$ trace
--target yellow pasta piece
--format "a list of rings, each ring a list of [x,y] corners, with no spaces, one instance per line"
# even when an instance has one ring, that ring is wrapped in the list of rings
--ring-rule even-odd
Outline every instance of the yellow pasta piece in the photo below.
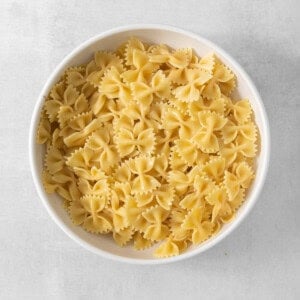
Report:
[[[234,142],[224,146],[220,151],[221,156],[226,160],[226,165],[231,165],[237,158],[238,154],[240,154],[245,157],[251,157],[249,158],[255,157],[256,151],[257,151],[255,141],[252,141],[245,138],[241,135],[239,135]]]
[[[231,121],[228,121],[228,122],[224,127],[222,130],[223,139],[225,144],[232,143],[230,142],[234,141],[238,134],[239,133],[247,139],[254,141],[256,140],[257,132],[255,124],[252,122],[246,123],[239,125],[237,125]]]
[[[133,52],[136,50],[145,51],[145,45],[138,39],[133,37],[129,39],[124,48],[125,48],[124,53],[126,65],[130,65],[129,66],[133,64]]]
[[[104,94],[107,98],[111,99],[115,99],[117,98],[124,102],[125,104],[129,102],[131,99],[131,93],[130,89],[126,84],[122,82],[121,75],[120,71],[115,67],[113,67],[107,71],[104,75],[99,88],[100,92]]]
[[[143,234],[138,231],[137,231],[134,236],[134,248],[137,250],[143,250],[148,248],[152,246],[153,242],[152,241],[145,238],[144,238]]]
[[[235,86],[235,79],[234,75],[228,67],[227,67],[223,64],[219,62],[215,62],[214,64],[212,77],[211,78],[207,83],[204,89],[203,90],[203,96],[209,99],[215,100],[220,98],[222,94],[229,95]]]
[[[93,72],[89,72],[89,74],[86,79],[89,82],[96,87],[100,86],[101,80],[104,74],[109,68],[114,67],[119,71],[123,71],[123,63],[121,59],[116,55],[113,53],[103,51],[99,51],[95,53],[94,58],[94,70]]]
[[[207,197],[206,195],[206,200],[209,204],[213,206],[212,217],[212,222],[214,222],[218,215],[223,211],[229,208],[228,199],[226,191],[224,187],[216,187]]]
[[[173,90],[173,93],[178,100],[185,102],[192,102],[202,99],[201,94],[204,88],[204,84],[211,78],[211,74],[204,69],[200,68],[198,69],[193,69],[187,70],[187,75],[186,75],[188,84],[183,85],[178,87]]]
[[[163,243],[155,250],[154,255],[156,257],[162,258],[179,255],[179,248],[176,243],[169,238]]]
[[[141,156],[134,159],[129,160],[128,165],[128,166],[130,170],[135,176],[135,177],[132,182],[132,192],[135,193],[142,193],[151,191],[158,187],[160,185],[159,181],[152,176],[147,174],[151,171],[154,165],[155,159],[152,157],[145,156]]]
[[[219,142],[217,137],[215,133],[216,131],[220,131],[225,125],[227,121],[224,117],[213,112],[206,111],[198,113],[199,129],[193,137],[193,140],[202,151],[208,153],[216,153],[219,149]]]
[[[131,227],[128,227],[121,230],[113,232],[113,237],[115,241],[119,246],[123,247],[125,245],[132,239],[134,231]]]
[[[212,179],[217,183],[219,183],[222,179],[224,174],[225,168],[225,159],[221,157],[212,157],[202,168],[202,170],[208,177]]]
[[[137,49],[133,49],[132,52],[132,68],[134,69],[130,69],[122,73],[122,79],[127,83],[142,82],[146,82],[150,80],[151,78],[152,73],[157,69],[157,66],[149,61],[149,58],[147,54],[143,51]]]
[[[86,79],[85,76],[85,68],[83,67],[72,67],[67,70],[65,75],[66,77],[66,83],[75,87],[79,87],[83,85],[84,85]]]
[[[148,209],[144,212],[142,213],[143,217],[151,224],[146,229],[144,234],[145,238],[149,239],[153,241],[158,241],[163,239],[168,235],[169,231],[168,226],[167,226],[161,223],[167,219],[169,212],[159,206],[155,206]]]
[[[65,161],[61,152],[56,148],[52,146],[48,148],[45,158],[45,164],[48,171],[52,174],[54,174],[62,169],[65,163]]]
[[[169,79],[166,78],[162,71],[157,71],[153,76],[149,85],[143,82],[137,81],[133,81],[131,84],[131,88],[135,99],[140,103],[147,107],[148,106],[152,103],[154,96],[156,96],[162,99],[168,98],[170,94],[170,84]]]
[[[229,107],[229,111],[231,111],[232,112],[235,119],[238,123],[238,124],[242,124],[249,120],[251,116],[252,112],[251,106],[248,100],[239,100],[241,101],[237,101],[235,104],[231,104]]]
[[[49,140],[51,139],[51,125],[49,120],[45,118],[41,118],[39,125],[37,130],[36,141],[38,144],[44,144]]]
[[[201,99],[198,101],[193,102],[189,103],[187,108],[186,109],[192,117],[192,118],[197,119],[198,117],[198,113],[204,111],[208,111],[215,112],[220,115],[224,115],[225,107],[225,101],[222,97],[218,99],[214,100],[205,100]]]
[[[208,238],[212,231],[213,225],[211,222],[203,220],[204,209],[205,209],[202,205],[191,210],[186,216],[182,224],[183,229],[192,230],[192,236],[191,241],[192,239],[193,244],[198,244],[202,242]]]
[[[131,131],[127,129],[123,128],[122,127],[119,131],[116,139],[117,143],[117,147],[121,157],[123,157],[127,156],[133,152],[137,149],[139,153],[144,154],[152,154],[155,146],[155,136],[152,128],[149,128],[140,132],[139,132],[137,136]]]

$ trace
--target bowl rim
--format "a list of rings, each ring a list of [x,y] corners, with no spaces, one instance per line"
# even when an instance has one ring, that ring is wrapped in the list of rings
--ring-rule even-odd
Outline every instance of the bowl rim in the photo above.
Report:
[[[48,78],[41,91],[34,106],[30,124],[29,135],[29,159],[30,167],[35,187],[40,198],[44,206],[55,223],[72,239],[80,245],[92,252],[106,258],[121,262],[143,265],[155,265],[175,262],[190,258],[211,248],[217,244],[235,230],[249,213],[257,201],[265,182],[268,170],[270,157],[270,132],[269,123],[265,108],[261,98],[251,78],[236,60],[224,50],[210,41],[193,32],[181,29],[173,26],[156,24],[134,24],[114,28],[101,33],[90,38],[83,42],[69,53],[56,67]],[[264,147],[265,151],[261,153],[261,180],[257,184],[253,192],[250,203],[248,200],[245,208],[238,218],[232,221],[226,230],[201,247],[196,248],[188,252],[173,257],[157,259],[155,258],[151,259],[133,258],[125,257],[102,250],[82,239],[70,230],[68,226],[60,219],[44,195],[41,181],[39,177],[37,166],[35,162],[36,146],[35,139],[37,126],[39,122],[39,118],[40,108],[44,100],[44,95],[49,89],[58,72],[76,55],[93,43],[111,35],[133,30],[149,30],[149,29],[169,31],[179,33],[187,36],[213,48],[229,61],[239,72],[244,78],[257,101],[260,110],[262,115],[262,125],[265,134],[264,139]]]

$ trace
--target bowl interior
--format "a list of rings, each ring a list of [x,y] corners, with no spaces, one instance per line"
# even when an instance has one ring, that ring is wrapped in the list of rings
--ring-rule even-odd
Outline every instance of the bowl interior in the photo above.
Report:
[[[215,52],[218,57],[227,65],[231,68],[236,75],[238,84],[237,89],[233,97],[248,98],[252,105],[255,115],[255,120],[260,132],[261,143],[260,148],[256,163],[257,167],[256,172],[256,177],[247,195],[247,199],[237,213],[236,219],[231,223],[224,225],[222,229],[217,236],[210,239],[197,247],[190,247],[185,254],[180,255],[186,257],[205,250],[214,244],[231,231],[245,216],[255,202],[264,179],[267,166],[268,154],[268,131],[264,109],[257,93],[251,82],[244,72],[224,51],[213,45],[209,42],[194,35],[179,30],[167,28],[157,28],[144,28],[140,29],[136,28],[118,30],[105,35],[105,34],[86,42],[69,55],[58,67],[47,82],[42,93],[33,117],[33,124],[31,134],[32,142],[30,151],[32,151],[32,164],[35,182],[39,193],[50,213],[63,230],[73,238],[91,250],[100,254],[112,257],[119,256],[121,260],[123,258],[134,259],[142,261],[153,261],[152,248],[144,251],[135,251],[131,246],[122,248],[115,244],[110,236],[89,234],[79,227],[72,224],[69,217],[63,208],[59,197],[55,195],[48,195],[44,191],[40,181],[43,164],[44,146],[34,144],[34,137],[44,96],[48,94],[50,88],[59,78],[66,67],[85,63],[91,59],[95,51],[100,50],[113,50],[128,38],[134,36],[148,43],[163,43],[175,48],[192,47],[198,55],[202,56],[210,52]]]

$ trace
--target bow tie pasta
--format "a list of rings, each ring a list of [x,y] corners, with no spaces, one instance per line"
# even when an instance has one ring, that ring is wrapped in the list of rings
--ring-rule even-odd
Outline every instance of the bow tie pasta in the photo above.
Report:
[[[224,223],[233,219],[237,210],[241,205],[255,175],[253,165],[257,151],[259,134],[248,99],[234,100],[229,98],[236,85],[236,78],[232,71],[212,53],[200,58],[189,48],[174,50],[166,45],[149,45],[132,37],[114,52],[98,51],[90,62],[84,65],[72,67],[65,71],[60,80],[54,85],[46,98],[37,132],[37,143],[45,145],[46,150],[42,180],[46,192],[59,194],[74,224],[93,234],[110,234],[119,246],[124,246],[131,243],[136,250],[143,250],[159,243],[154,252],[154,257],[167,257],[180,254],[193,244],[199,244],[216,234]]]

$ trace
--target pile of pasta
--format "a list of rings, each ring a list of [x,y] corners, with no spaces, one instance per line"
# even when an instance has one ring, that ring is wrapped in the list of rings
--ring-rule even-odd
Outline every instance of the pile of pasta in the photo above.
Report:
[[[189,48],[174,50],[165,45],[148,45],[135,38],[131,38],[114,52],[98,51],[89,63],[67,69],[46,98],[37,132],[37,143],[46,145],[45,164],[42,181],[47,193],[58,193],[64,200],[64,205],[74,223],[95,234],[110,234],[120,247],[132,242],[135,249],[142,250],[159,243],[153,253],[157,257],[167,257],[180,254],[192,244],[196,245],[216,234],[224,223],[231,221],[244,199],[246,191],[249,187],[254,176],[253,165],[257,150],[258,133],[250,103],[246,98],[235,102],[229,97],[236,85],[236,78],[232,71],[212,53],[200,58]]]

